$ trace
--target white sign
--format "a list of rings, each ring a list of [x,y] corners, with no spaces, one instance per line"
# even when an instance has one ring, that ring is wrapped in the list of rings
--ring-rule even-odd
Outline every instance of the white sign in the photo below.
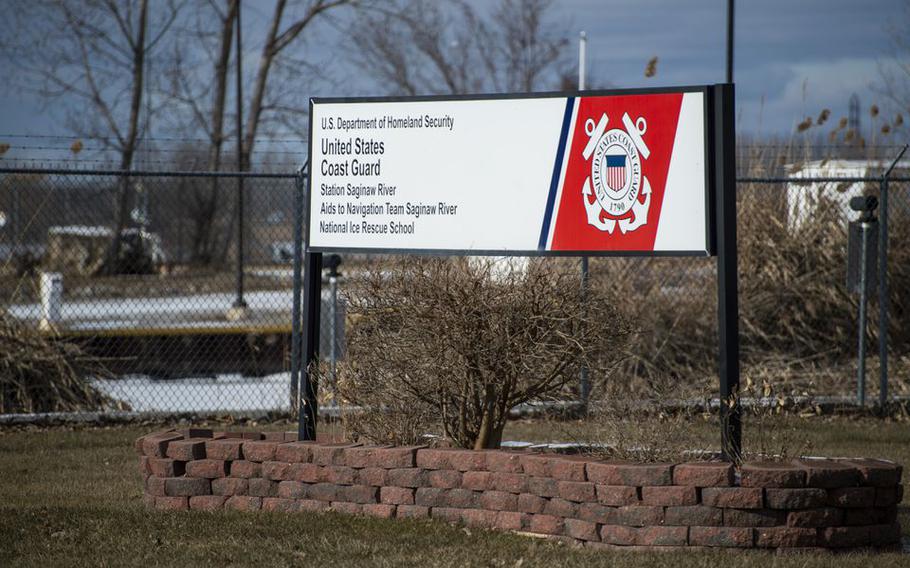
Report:
[[[447,100],[346,100],[316,99],[312,101],[307,247],[314,251],[368,251],[463,252],[467,254],[708,254],[710,238],[706,88],[696,88],[575,97],[547,96],[536,98],[483,98]]]

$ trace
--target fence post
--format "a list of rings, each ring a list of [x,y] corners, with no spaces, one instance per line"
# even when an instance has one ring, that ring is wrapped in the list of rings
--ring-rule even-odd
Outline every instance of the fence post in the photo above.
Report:
[[[882,177],[880,195],[879,265],[879,369],[880,389],[879,402],[880,410],[884,413],[887,400],[888,388],[888,336],[889,314],[889,295],[887,275],[888,251],[888,223],[889,215],[888,200],[889,178],[893,170],[908,149],[908,145],[905,145]]]
[[[303,317],[304,321],[303,336],[302,382],[300,386],[298,425],[298,440],[311,441],[316,440],[316,425],[318,408],[317,397],[317,383],[319,358],[318,353],[319,344],[322,273],[322,253],[312,252],[304,252],[305,273]]]
[[[293,408],[300,408],[299,398],[298,400],[300,379],[301,335],[301,321],[302,252],[304,185],[306,177],[306,163],[298,170],[295,182],[293,236],[294,240],[293,277],[292,320],[291,353],[290,401]]]

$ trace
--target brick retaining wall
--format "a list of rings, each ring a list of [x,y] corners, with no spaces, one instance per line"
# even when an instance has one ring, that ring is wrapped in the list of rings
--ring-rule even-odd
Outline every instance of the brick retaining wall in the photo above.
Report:
[[[296,442],[296,434],[219,432],[193,429],[152,433],[136,440],[147,506],[168,510],[207,510],[226,509],[304,512],[329,510],[382,517],[431,517],[472,526],[529,532],[583,542],[590,546],[631,547],[712,547],[809,549],[894,548],[901,542],[896,506],[902,499],[901,466],[887,461],[866,459],[840,460],[803,459],[785,463],[748,463],[736,470],[727,463],[632,464],[600,461],[579,456],[502,451],[479,451]]]

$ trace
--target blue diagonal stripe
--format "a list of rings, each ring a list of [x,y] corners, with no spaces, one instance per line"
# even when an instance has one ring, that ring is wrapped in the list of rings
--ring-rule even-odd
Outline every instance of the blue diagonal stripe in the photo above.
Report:
[[[547,238],[552,220],[551,219],[554,207],[562,164],[566,147],[569,128],[575,101],[575,97],[567,97],[566,101],[566,105],[560,138],[552,174],[550,188],[543,220],[539,241],[538,250],[545,250]]]

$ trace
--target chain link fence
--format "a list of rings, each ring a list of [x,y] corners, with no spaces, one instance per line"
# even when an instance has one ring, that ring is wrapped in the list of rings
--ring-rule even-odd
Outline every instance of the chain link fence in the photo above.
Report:
[[[109,375],[92,379],[94,386],[118,402],[110,409],[155,413],[235,413],[291,412],[290,355],[295,174],[175,173],[6,169],[0,171],[0,314],[22,325],[79,344],[85,353],[101,359]],[[862,194],[880,195],[879,174],[832,182],[806,171],[782,177],[740,179],[738,205],[743,376],[752,380],[785,380],[793,388],[814,395],[844,395],[855,390],[857,298],[846,290],[847,226],[857,215],[846,206],[851,196]],[[641,330],[617,379],[644,387],[666,377],[692,386],[692,394],[716,387],[716,259],[635,259],[592,258],[590,284],[616,287],[627,311]],[[891,394],[910,394],[910,337],[902,319],[910,304],[910,178],[896,177],[890,183],[890,229]],[[367,264],[364,258],[346,258],[334,285],[326,274],[323,295],[321,353],[324,359],[343,357],[346,316],[340,297],[346,278]],[[878,328],[873,320],[868,340],[874,355]],[[876,289],[872,291],[870,313],[878,314]],[[1,413],[31,411],[12,408],[7,400]],[[242,226],[243,255],[237,255]],[[870,358],[872,377],[878,363]],[[242,210],[236,196],[243,191]]]

